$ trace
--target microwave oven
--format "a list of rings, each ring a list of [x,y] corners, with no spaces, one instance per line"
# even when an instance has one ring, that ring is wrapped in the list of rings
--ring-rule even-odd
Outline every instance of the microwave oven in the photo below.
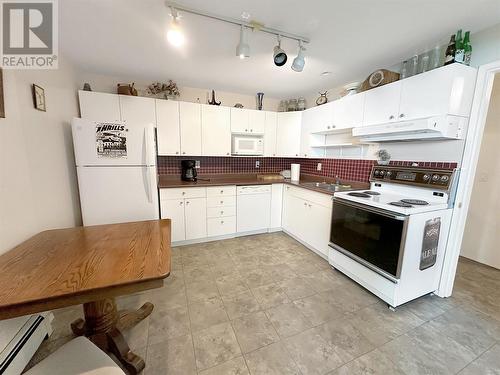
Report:
[[[262,136],[252,136],[236,135],[232,135],[232,155],[263,155],[264,151],[264,144]]]

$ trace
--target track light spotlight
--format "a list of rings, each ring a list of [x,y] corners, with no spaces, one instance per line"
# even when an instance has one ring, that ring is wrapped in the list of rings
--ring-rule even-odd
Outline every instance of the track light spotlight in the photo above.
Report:
[[[173,46],[178,47],[182,46],[185,41],[185,37],[180,26],[179,21],[180,17],[177,12],[176,8],[171,7],[171,11],[172,21],[170,27],[167,33],[167,39]]]
[[[238,44],[236,48],[236,55],[241,59],[247,58],[250,57],[250,47],[246,41],[245,34],[244,26],[242,25],[241,24],[240,35],[240,39]]]
[[[273,52],[273,56],[274,64],[277,66],[283,66],[287,61],[287,56],[285,52],[281,47],[281,39],[279,35],[278,36],[278,45],[275,46]]]
[[[304,53],[305,55],[305,49],[302,45],[302,41],[299,40],[299,47],[298,54],[293,61],[291,68],[295,71],[298,72],[302,72],[303,69],[305,64]]]

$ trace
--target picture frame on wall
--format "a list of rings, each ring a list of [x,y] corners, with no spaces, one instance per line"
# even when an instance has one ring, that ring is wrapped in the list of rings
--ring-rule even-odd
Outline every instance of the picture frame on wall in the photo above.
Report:
[[[3,81],[3,71],[0,67],[0,118],[5,118],[5,109],[4,100]]]
[[[34,105],[35,109],[39,110],[40,111],[46,112],[46,105],[44,89],[41,87],[33,83],[32,88]]]

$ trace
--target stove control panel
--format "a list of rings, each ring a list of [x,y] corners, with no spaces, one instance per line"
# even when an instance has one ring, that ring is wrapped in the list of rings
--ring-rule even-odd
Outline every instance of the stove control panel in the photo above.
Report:
[[[410,185],[414,185],[424,187],[428,187],[447,190],[451,187],[452,179],[454,172],[453,170],[440,170],[424,169],[412,167],[400,167],[378,166],[373,166],[371,173],[370,181],[384,181],[394,183],[398,183]]]

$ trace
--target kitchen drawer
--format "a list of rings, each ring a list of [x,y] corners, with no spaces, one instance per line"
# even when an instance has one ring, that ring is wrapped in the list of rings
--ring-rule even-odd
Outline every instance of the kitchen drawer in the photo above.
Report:
[[[333,196],[329,194],[312,191],[308,189],[293,186],[285,185],[285,189],[287,193],[297,197],[301,199],[309,201],[323,206],[328,208],[332,208],[332,200]]]
[[[236,232],[236,216],[230,216],[232,217],[215,218],[211,218],[207,219],[207,230],[208,236],[219,236],[224,235],[231,234]]]
[[[210,218],[217,218],[222,217],[235,216],[236,214],[236,207],[234,206],[225,206],[223,207],[211,207],[207,208],[207,217]]]
[[[236,187],[237,186],[234,185],[230,186],[221,186],[207,187],[207,197],[226,196],[232,196],[236,195]]]
[[[164,188],[160,189],[160,200],[174,199],[189,198],[201,198],[206,197],[206,188],[202,187],[191,187],[187,188]]]
[[[226,196],[222,197],[211,197],[207,198],[207,207],[219,207],[232,206],[236,206],[236,196]]]

